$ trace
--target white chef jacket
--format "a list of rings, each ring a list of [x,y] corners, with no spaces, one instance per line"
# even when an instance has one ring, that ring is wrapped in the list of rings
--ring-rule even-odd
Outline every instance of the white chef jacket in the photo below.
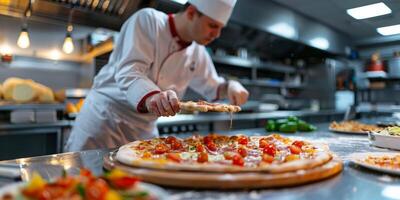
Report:
[[[65,148],[66,151],[76,151],[88,149],[116,147],[138,139],[146,139],[158,136],[158,131],[155,126],[157,117],[151,113],[142,113],[138,108],[139,104],[143,104],[145,99],[156,92],[171,89],[175,91],[180,99],[184,94],[188,86],[205,97],[208,101],[218,98],[218,86],[226,81],[217,75],[214,65],[204,46],[193,42],[186,47],[182,47],[181,42],[176,34],[173,18],[163,13],[150,8],[145,8],[132,15],[123,25],[114,49],[108,62],[94,79],[94,83],[77,118]]]

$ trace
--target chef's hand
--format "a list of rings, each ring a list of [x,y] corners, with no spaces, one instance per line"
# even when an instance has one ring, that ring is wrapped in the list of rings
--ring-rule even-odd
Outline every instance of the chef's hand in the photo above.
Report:
[[[177,96],[175,92],[172,90],[166,90],[151,96],[146,99],[146,107],[148,111],[157,115],[158,117],[163,116],[173,116],[178,112],[180,111],[179,101]]]
[[[227,95],[229,100],[231,104],[236,105],[241,105],[247,102],[248,96],[249,96],[249,92],[238,82],[233,80],[229,80],[228,82],[227,91]]]

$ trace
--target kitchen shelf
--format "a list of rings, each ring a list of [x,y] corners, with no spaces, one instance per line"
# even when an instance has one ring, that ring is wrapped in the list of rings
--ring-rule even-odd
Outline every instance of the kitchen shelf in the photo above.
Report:
[[[384,81],[388,82],[392,81],[395,82],[400,81],[400,78],[396,77],[397,78],[393,77],[370,77],[372,78],[368,78],[368,80],[373,81]]]
[[[302,85],[293,85],[282,83],[269,83],[264,81],[256,80],[240,80],[240,82],[244,85],[259,86],[264,87],[277,88],[281,88],[298,89],[302,89],[306,86]]]
[[[244,59],[239,57],[233,56],[211,56],[211,57],[214,62],[229,65],[246,68],[252,68],[268,70],[277,72],[286,73],[293,73],[297,71],[295,67],[272,62],[260,62],[256,60]]]
[[[6,102],[0,102],[0,111],[4,111],[21,110],[64,110],[65,106],[65,104],[63,103],[45,104],[36,103],[26,104],[18,104]]]

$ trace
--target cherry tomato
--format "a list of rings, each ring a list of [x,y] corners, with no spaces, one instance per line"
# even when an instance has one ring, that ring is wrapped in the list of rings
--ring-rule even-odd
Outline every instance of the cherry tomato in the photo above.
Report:
[[[235,165],[240,166],[244,166],[244,159],[239,155],[234,155],[232,159],[232,164]]]
[[[291,144],[294,145],[300,148],[304,145],[304,142],[302,141],[295,141]]]
[[[259,140],[259,146],[260,148],[264,148],[269,144],[266,138],[263,138]]]
[[[199,143],[199,144],[196,145],[196,151],[199,152],[204,152],[204,150],[205,150],[203,145]]]
[[[112,185],[116,188],[121,189],[128,189],[133,187],[139,180],[139,179],[135,177],[131,177],[127,176],[128,177],[123,177],[111,180]]]
[[[269,163],[272,163],[274,161],[274,157],[270,155],[266,154],[263,154],[262,157],[262,161]]]
[[[165,141],[165,143],[170,144],[173,142],[177,141],[177,138],[173,136],[168,136]]]
[[[157,154],[163,154],[167,152],[168,152],[169,149],[167,145],[160,143],[162,144],[157,144],[155,147],[154,153]]]
[[[197,162],[201,163],[208,162],[208,153],[204,152],[200,152],[198,155]]]
[[[181,162],[181,158],[180,158],[179,154],[175,153],[169,153],[166,155],[167,159],[171,160],[175,162],[179,162],[177,163]]]
[[[289,148],[292,154],[300,154],[301,153],[301,149],[297,146],[293,145],[292,144]]]
[[[269,144],[263,149],[263,153],[266,154],[273,156],[275,156],[276,152],[276,148],[275,145],[271,144]]]
[[[85,195],[86,199],[91,200],[93,200],[104,199],[107,192],[108,192],[109,188],[106,182],[102,179],[98,179],[88,183],[85,191]]]
[[[203,143],[207,145],[208,143],[213,142],[213,138],[212,135],[208,135],[203,138]]]
[[[224,158],[227,160],[232,160],[234,155],[236,154],[232,152],[224,152]]]
[[[212,151],[217,151],[217,147],[215,143],[214,142],[210,142],[206,144],[207,148]]]
[[[181,142],[177,140],[175,142],[174,140],[171,144],[171,148],[174,150],[178,150],[182,148],[183,146]]]
[[[246,157],[247,155],[247,151],[244,147],[240,147],[238,148],[238,152],[242,157]]]
[[[238,141],[239,144],[246,145],[248,144],[248,137],[244,136],[239,136]]]

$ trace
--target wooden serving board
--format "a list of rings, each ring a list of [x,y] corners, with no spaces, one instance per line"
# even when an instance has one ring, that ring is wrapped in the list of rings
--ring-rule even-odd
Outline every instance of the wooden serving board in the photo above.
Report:
[[[108,170],[115,168],[117,168],[133,175],[140,177],[143,181],[160,185],[167,186],[185,188],[218,189],[244,189],[267,188],[290,186],[300,185],[325,179],[330,177],[340,172],[343,168],[342,162],[336,158],[321,166],[311,169],[278,174],[262,173],[215,173],[199,172],[177,171],[173,172],[164,170],[160,170],[145,168],[136,168],[121,163],[114,159],[116,152],[112,152],[104,156],[104,168]]]

